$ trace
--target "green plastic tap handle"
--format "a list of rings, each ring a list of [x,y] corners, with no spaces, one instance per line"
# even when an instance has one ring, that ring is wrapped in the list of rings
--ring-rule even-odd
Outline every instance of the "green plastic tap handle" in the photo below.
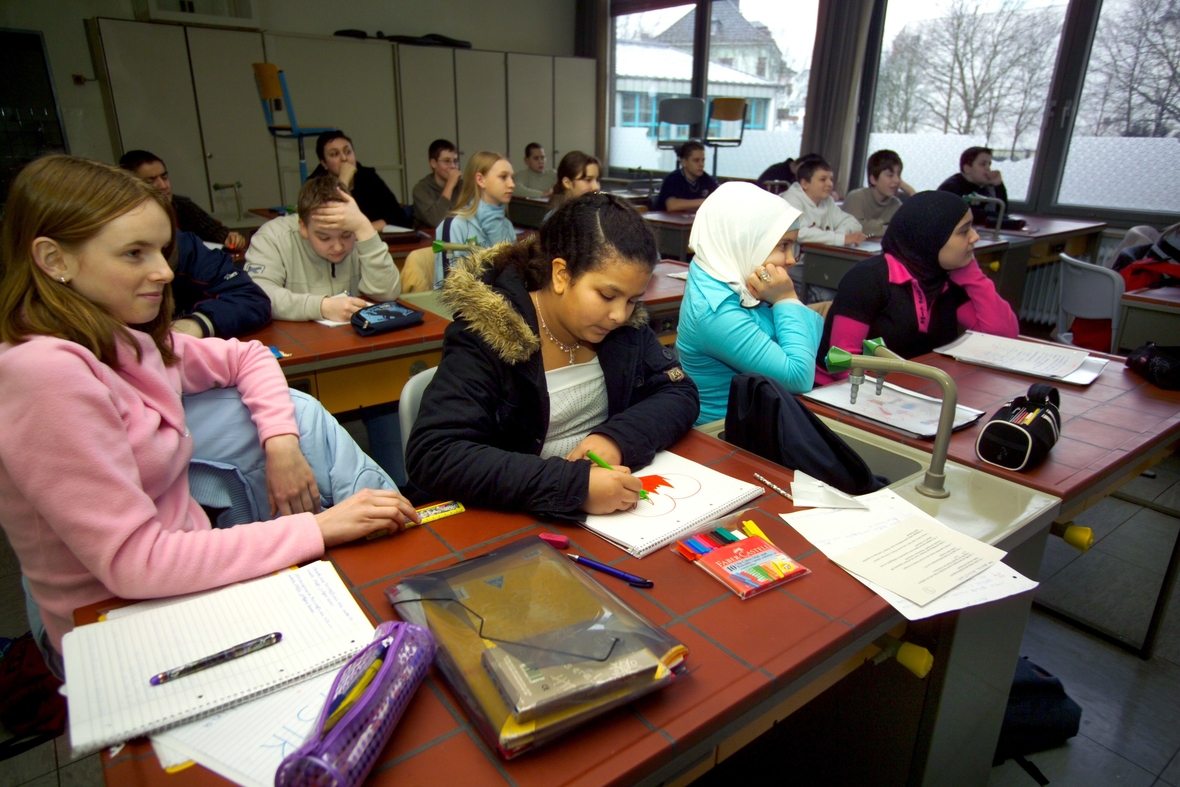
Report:
[[[439,240],[434,240],[432,243],[432,253],[440,253],[444,250],[443,247],[443,242]]]
[[[825,363],[826,367],[829,372],[842,372],[851,370],[852,354],[838,347],[831,347],[825,358]]]
[[[885,345],[883,338],[879,337],[875,339],[867,339],[862,342],[863,354],[866,356],[874,356],[878,347],[884,347]]]

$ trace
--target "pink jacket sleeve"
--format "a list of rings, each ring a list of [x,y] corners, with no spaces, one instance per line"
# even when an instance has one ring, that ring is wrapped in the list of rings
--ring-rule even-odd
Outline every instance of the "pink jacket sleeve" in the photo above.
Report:
[[[982,272],[977,261],[972,261],[969,265],[951,272],[948,278],[965,289],[969,298],[968,302],[959,307],[956,314],[959,325],[965,329],[1014,339],[1019,333],[1019,326],[1017,318],[1009,304],[999,296],[992,281]]]
[[[252,578],[323,555],[324,545],[315,517],[307,513],[226,529],[211,529],[187,491],[187,455],[175,449],[175,430],[156,419],[137,415],[118,403],[111,386],[114,372],[77,345],[62,341],[55,349],[8,359],[0,380],[0,451],[21,506],[31,508],[29,524],[49,528],[88,572],[114,594],[126,598],[154,598],[194,592]],[[172,468],[171,485],[145,491],[130,432],[154,448],[147,460]],[[223,362],[236,363],[229,352]],[[241,381],[253,375],[241,372]]]
[[[833,320],[829,343],[829,347],[838,347],[854,354],[862,354],[862,342],[868,337],[869,325],[844,315],[836,315]],[[841,379],[847,376],[846,372],[829,373],[826,369],[823,358],[818,358],[815,382],[816,388]]]
[[[273,354],[259,342],[233,339],[198,339],[181,333],[172,333],[174,348],[181,360],[179,367],[182,389],[186,393],[198,393],[217,387],[237,386],[258,430],[261,444],[274,435],[299,433],[286,380]]]

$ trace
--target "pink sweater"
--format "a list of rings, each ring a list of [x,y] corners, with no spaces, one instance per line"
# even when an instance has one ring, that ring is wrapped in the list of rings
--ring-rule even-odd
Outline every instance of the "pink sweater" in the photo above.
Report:
[[[119,346],[120,369],[111,369],[79,344],[42,335],[17,345],[0,343],[0,492],[0,520],[17,555],[53,643],[60,653],[62,635],[73,628],[73,609],[111,597],[144,599],[189,593],[245,580],[323,555],[324,545],[314,516],[301,514],[224,530],[214,529],[200,506],[189,495],[187,471],[193,448],[179,394],[237,385],[264,442],[273,435],[298,433],[286,382],[273,356],[260,343],[171,335],[180,363],[168,368],[148,335],[131,331],[142,348],[143,362],[137,362],[132,348]]]

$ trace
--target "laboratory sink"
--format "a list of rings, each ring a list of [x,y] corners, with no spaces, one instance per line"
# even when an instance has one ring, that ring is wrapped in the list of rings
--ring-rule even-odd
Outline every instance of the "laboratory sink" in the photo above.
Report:
[[[888,479],[890,487],[900,496],[946,525],[1009,552],[1047,527],[1059,512],[1060,499],[972,468],[948,461],[945,466],[947,498],[935,499],[919,493],[916,488],[922,482],[930,460],[930,454],[923,450],[820,416],[821,421],[842,438],[866,463],[874,474]],[[700,431],[723,438],[724,420],[697,427]],[[1031,570],[1035,576],[1036,565]]]

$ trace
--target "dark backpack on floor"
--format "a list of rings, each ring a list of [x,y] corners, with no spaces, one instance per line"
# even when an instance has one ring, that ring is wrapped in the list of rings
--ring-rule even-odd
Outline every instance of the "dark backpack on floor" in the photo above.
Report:
[[[1082,708],[1066,694],[1062,681],[1022,656],[1018,661],[993,764],[998,765],[1011,757],[1042,786],[1050,783],[1034,764],[1025,759],[1025,755],[1060,746],[1079,732]]]
[[[732,378],[725,422],[724,439],[730,443],[792,470],[799,470],[848,494],[858,495],[876,491],[886,484],[873,475],[862,458],[779,383],[765,376],[756,374],[740,374]]]

